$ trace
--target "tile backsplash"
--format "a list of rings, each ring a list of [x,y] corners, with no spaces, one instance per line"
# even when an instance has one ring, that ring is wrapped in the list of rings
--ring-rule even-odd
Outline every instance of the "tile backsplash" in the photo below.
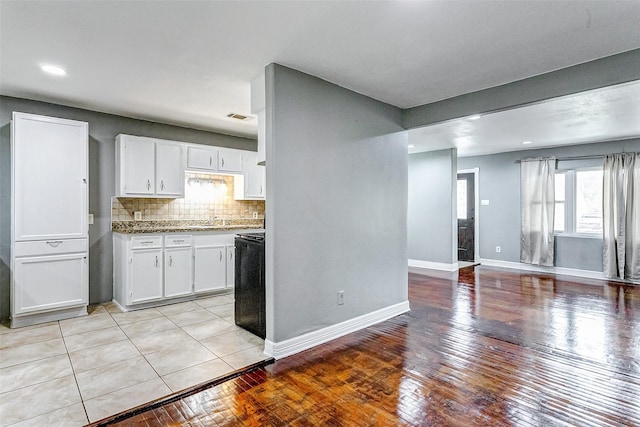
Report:
[[[176,220],[181,219],[204,220],[242,218],[252,218],[255,211],[259,218],[264,218],[265,202],[258,200],[234,200],[234,176],[215,175],[187,172],[185,176],[185,197],[180,199],[132,198],[112,198],[112,221],[123,221],[134,220],[134,212],[139,211],[142,215],[142,220]]]

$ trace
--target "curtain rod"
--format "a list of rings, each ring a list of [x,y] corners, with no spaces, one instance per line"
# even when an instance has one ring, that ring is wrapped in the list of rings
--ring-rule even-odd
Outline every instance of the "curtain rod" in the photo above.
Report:
[[[602,158],[602,159],[606,156],[604,155],[586,155],[582,156],[562,157],[560,157],[556,158],[557,161],[570,161],[574,160],[593,159],[598,159]],[[541,158],[539,156],[538,158],[524,159],[516,160],[515,163],[520,163],[524,161],[528,161],[537,160]]]

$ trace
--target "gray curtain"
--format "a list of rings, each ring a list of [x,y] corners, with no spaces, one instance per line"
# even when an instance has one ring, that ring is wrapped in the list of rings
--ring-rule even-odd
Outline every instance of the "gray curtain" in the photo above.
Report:
[[[604,163],[603,190],[603,226],[604,248],[603,252],[604,272],[608,277],[621,279],[640,280],[640,153],[622,153],[605,156]]]
[[[555,199],[555,172],[556,158],[547,158],[545,159],[526,159],[521,162],[521,234],[520,261],[524,263],[547,266],[553,266],[554,258],[554,221]]]

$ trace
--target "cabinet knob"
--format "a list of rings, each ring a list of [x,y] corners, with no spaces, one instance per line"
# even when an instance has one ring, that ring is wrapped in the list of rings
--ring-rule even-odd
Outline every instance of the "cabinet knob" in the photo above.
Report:
[[[212,156],[209,156],[209,165],[212,166]]]
[[[164,184],[162,179],[161,182],[161,190],[164,190]]]
[[[85,185],[87,183],[87,179],[85,178],[83,178],[82,181]]]
[[[155,267],[158,267],[158,258],[159,257],[155,256]]]
[[[224,158],[222,158],[222,167],[224,167]]]
[[[220,251],[220,260],[221,262],[223,258],[222,251]]]
[[[148,178],[147,183],[147,190],[149,190],[151,186],[150,184],[150,180]]]
[[[171,268],[172,264],[172,256],[170,256],[169,259],[169,265]]]

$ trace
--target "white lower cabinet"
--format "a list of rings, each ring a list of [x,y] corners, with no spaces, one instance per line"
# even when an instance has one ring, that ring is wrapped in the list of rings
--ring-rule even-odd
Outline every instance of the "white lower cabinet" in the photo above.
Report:
[[[125,309],[134,309],[164,304],[173,299],[226,291],[233,288],[235,277],[235,249],[234,244],[235,234],[210,232],[203,232],[192,235],[178,235],[173,233],[134,235],[114,233],[114,300]]]
[[[14,300],[13,313],[16,315],[87,305],[88,274],[86,253],[20,257],[16,257],[14,263]]]
[[[162,249],[149,249],[147,250],[133,250],[131,254],[130,263],[130,275],[132,285],[129,292],[128,304],[134,304],[156,300],[162,298],[163,294],[162,253]]]
[[[195,252],[194,263],[195,267],[194,282],[194,291],[198,293],[224,289],[226,288],[226,250],[225,246],[195,246]]]
[[[164,254],[164,297],[172,297],[183,296],[191,294],[193,290],[193,252],[191,247],[185,247],[181,248],[166,248]]]
[[[233,288],[235,283],[235,244],[227,244],[226,247],[226,259],[227,257],[226,266],[226,288]]]

